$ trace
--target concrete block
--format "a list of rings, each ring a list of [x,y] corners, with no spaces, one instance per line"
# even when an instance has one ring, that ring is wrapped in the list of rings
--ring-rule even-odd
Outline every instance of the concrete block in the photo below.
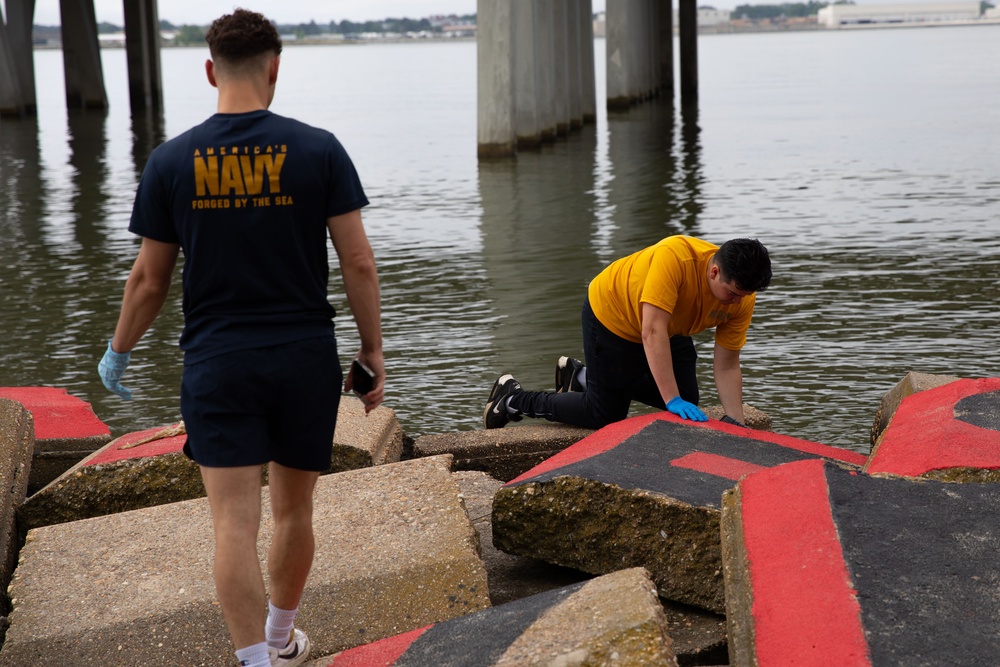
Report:
[[[914,372],[909,372],[888,392],[883,396],[873,422],[870,435],[871,445],[876,446],[880,436],[889,424],[903,399],[913,394],[958,380],[960,378],[953,376],[937,375]]]
[[[756,430],[772,431],[773,427],[771,417],[751,405],[743,403],[743,407],[746,427]],[[720,405],[714,405],[703,408],[705,413],[710,419],[717,419],[721,420],[725,415],[725,409]]]
[[[33,493],[47,484],[85,457],[109,442],[111,438],[110,430],[94,413],[90,404],[69,394],[65,390],[52,387],[0,387],[0,398],[6,398],[19,402],[32,414],[35,432],[35,446],[28,486],[28,494]]]
[[[6,642],[0,651],[0,664],[11,667],[34,667],[40,664],[109,665],[170,664],[215,666],[233,664],[233,650],[216,600],[212,572],[214,548],[210,512],[206,498],[188,501],[30,530],[10,588],[14,606]],[[436,457],[327,475],[319,480],[315,497],[316,556],[296,623],[309,633],[316,655],[328,654],[489,607],[486,574],[478,555],[475,534],[449,470],[451,457]],[[265,563],[272,529],[266,488],[259,554]]]
[[[202,497],[205,493],[198,466],[181,452],[186,438],[182,423],[127,434],[109,443],[80,462],[28,498],[18,510],[19,527],[22,533],[43,526],[79,520]]]
[[[334,435],[334,444],[330,472],[337,472],[390,463],[399,462],[403,450],[404,434],[393,410],[385,405],[380,406],[367,415],[364,411],[363,402],[355,397],[346,395],[341,398],[337,425]]]
[[[312,663],[316,667],[361,667],[386,666],[438,667],[445,665],[517,666],[534,664],[557,665],[677,665],[666,630],[666,619],[657,599],[655,586],[642,568],[632,568],[526,598],[347,651]]]
[[[455,470],[476,470],[488,473],[491,477],[505,481],[512,479],[592,433],[593,430],[553,424],[536,424],[500,429],[465,431],[418,437],[414,443],[414,457],[450,454],[455,458]]]
[[[888,474],[914,477],[922,476],[949,481],[1000,481],[1000,378],[984,379],[962,379],[912,394],[902,399],[886,429],[882,433],[865,466],[865,471],[871,474]]]
[[[473,471],[461,471],[452,473],[459,485],[467,510],[479,536],[483,561],[487,571],[491,603],[495,606],[591,579],[593,576],[574,569],[562,567],[531,558],[516,556],[499,551],[492,545],[491,513],[494,494],[504,483],[481,472]],[[673,641],[673,650],[681,665],[725,664],[727,651],[725,618],[719,615],[661,599],[668,623],[668,633]]]
[[[21,531],[62,522],[72,521],[201,497],[205,494],[198,466],[181,452],[186,438],[183,422],[124,435],[102,447],[30,497],[18,511]],[[391,408],[381,407],[366,415],[360,400],[344,396],[340,406],[329,473],[398,461],[402,450],[403,433]]]
[[[493,543],[502,550],[598,574],[638,565],[650,571],[664,598],[719,613],[724,610],[719,529],[721,494],[747,473],[797,460],[827,458],[860,467],[867,459],[858,453],[775,434],[712,421],[701,423],[685,421],[667,412],[631,418],[604,428],[507,484],[495,494],[493,509]]]
[[[19,543],[16,522],[16,510],[25,501],[34,444],[34,428],[31,414],[19,403],[13,400],[0,398],[0,490],[0,575],[0,590],[5,590],[14,570]],[[7,607],[5,602],[0,608],[0,612],[6,613]]]
[[[919,479],[873,477],[820,461],[800,461],[747,476],[724,499],[722,526],[730,664],[735,667],[862,665],[980,665],[995,664],[1000,624],[996,555],[1000,537],[1000,486],[993,484],[952,484]]]

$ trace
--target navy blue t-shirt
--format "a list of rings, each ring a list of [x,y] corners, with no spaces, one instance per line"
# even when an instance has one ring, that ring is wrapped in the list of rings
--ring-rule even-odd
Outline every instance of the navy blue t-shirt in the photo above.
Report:
[[[132,232],[157,241],[180,244],[184,253],[183,288],[184,329],[180,341],[188,365],[228,351],[270,346],[333,333],[334,310],[327,300],[329,239],[326,219],[362,208],[368,202],[355,169],[345,150],[331,133],[264,110],[238,114],[218,114],[153,150],[140,180],[129,227]]]

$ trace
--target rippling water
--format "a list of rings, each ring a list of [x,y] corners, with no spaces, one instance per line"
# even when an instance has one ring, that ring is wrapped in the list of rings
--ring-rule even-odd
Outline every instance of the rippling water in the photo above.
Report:
[[[983,27],[702,36],[699,45],[701,95],[697,108],[681,108],[664,99],[609,116],[561,141],[507,162],[476,162],[475,45],[470,42],[287,48],[273,110],[333,130],[352,154],[372,202],[364,216],[380,267],[390,383],[386,398],[410,436],[479,427],[485,394],[498,373],[510,370],[531,389],[551,386],[554,362],[560,354],[582,355],[578,315],[588,281],[607,262],[673,233],[690,233],[717,242],[736,236],[759,236],[772,251],[777,276],[760,303],[743,356],[746,400],[771,415],[779,432],[867,452],[870,425],[881,396],[910,370],[967,376],[998,376],[1000,230],[1000,68],[1000,27]],[[0,121],[0,385],[55,385],[91,402],[116,435],[178,420],[180,280],[157,323],[136,350],[127,379],[137,398],[126,403],[103,391],[95,370],[114,323],[137,242],[126,230],[135,185],[149,149],[214,112],[215,96],[203,76],[204,49],[163,51],[166,108],[162,118],[129,118],[124,51],[102,52],[111,109],[106,113],[66,113],[59,51],[35,52],[40,97],[38,119]],[[346,359],[357,342],[344,300],[336,283],[331,290]],[[703,335],[702,389],[707,403],[716,402],[711,379],[711,336]],[[603,99],[603,41],[597,41],[598,99]]]

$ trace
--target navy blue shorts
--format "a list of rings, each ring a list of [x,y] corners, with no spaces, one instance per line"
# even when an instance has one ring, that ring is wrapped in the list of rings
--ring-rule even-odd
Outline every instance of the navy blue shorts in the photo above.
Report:
[[[184,452],[200,465],[208,467],[229,467],[266,464],[271,461],[294,469],[323,472],[330,468],[333,440],[343,381],[335,337],[327,336],[271,347],[230,352],[184,367],[181,389],[181,411],[187,433]]]

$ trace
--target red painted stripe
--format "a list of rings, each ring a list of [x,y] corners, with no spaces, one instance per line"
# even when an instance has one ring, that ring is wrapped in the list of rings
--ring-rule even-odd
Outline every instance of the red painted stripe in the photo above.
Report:
[[[405,633],[341,652],[335,656],[332,662],[327,663],[326,667],[391,667],[403,654],[415,640],[433,625],[428,626]]]
[[[768,431],[751,430],[738,426],[724,423],[714,420],[706,422],[683,422],[693,427],[708,428],[755,440],[773,443],[791,449],[829,459],[862,466],[867,462],[868,456],[844,448],[831,446],[811,441],[804,440]]]
[[[870,473],[888,473],[907,476],[918,476],[930,471],[955,467],[990,469],[1000,468],[1000,431],[982,428],[954,419],[954,408],[961,399],[977,394],[1000,390],[1000,378],[960,380],[913,394],[903,399],[874,451],[866,469]]]
[[[871,663],[860,617],[860,606],[848,573],[830,507],[824,461],[808,460],[785,464],[746,478],[740,482],[743,530],[753,596],[752,610],[757,660],[761,667],[784,667],[792,664],[802,667],[870,667]]]
[[[767,467],[736,459],[703,452],[695,452],[675,459],[670,462],[673,466],[705,473],[733,480],[739,480],[749,474],[768,469]]]
[[[7,398],[21,403],[32,415],[36,440],[67,439],[110,435],[110,430],[94,413],[90,404],[69,394],[66,390],[53,387],[0,387],[0,398]]]
[[[628,438],[640,432],[645,426],[662,417],[663,412],[629,418],[608,425],[568,447],[507,483],[509,485],[516,483],[597,455],[612,449]],[[669,415],[677,420],[681,418]]]
[[[122,436],[96,452],[83,462],[83,467],[133,459],[139,459],[181,451],[186,440],[186,435],[179,435],[160,439],[134,446],[129,446],[168,427],[157,427],[151,429],[130,433]]]
[[[867,456],[847,449],[825,445],[765,431],[752,430],[714,420],[706,422],[693,422],[664,411],[625,419],[602,428],[510,481],[508,485],[516,483],[597,455],[612,449],[653,422],[659,420],[677,423],[694,428],[707,428],[754,440],[768,442],[821,457],[862,466],[869,460]]]

